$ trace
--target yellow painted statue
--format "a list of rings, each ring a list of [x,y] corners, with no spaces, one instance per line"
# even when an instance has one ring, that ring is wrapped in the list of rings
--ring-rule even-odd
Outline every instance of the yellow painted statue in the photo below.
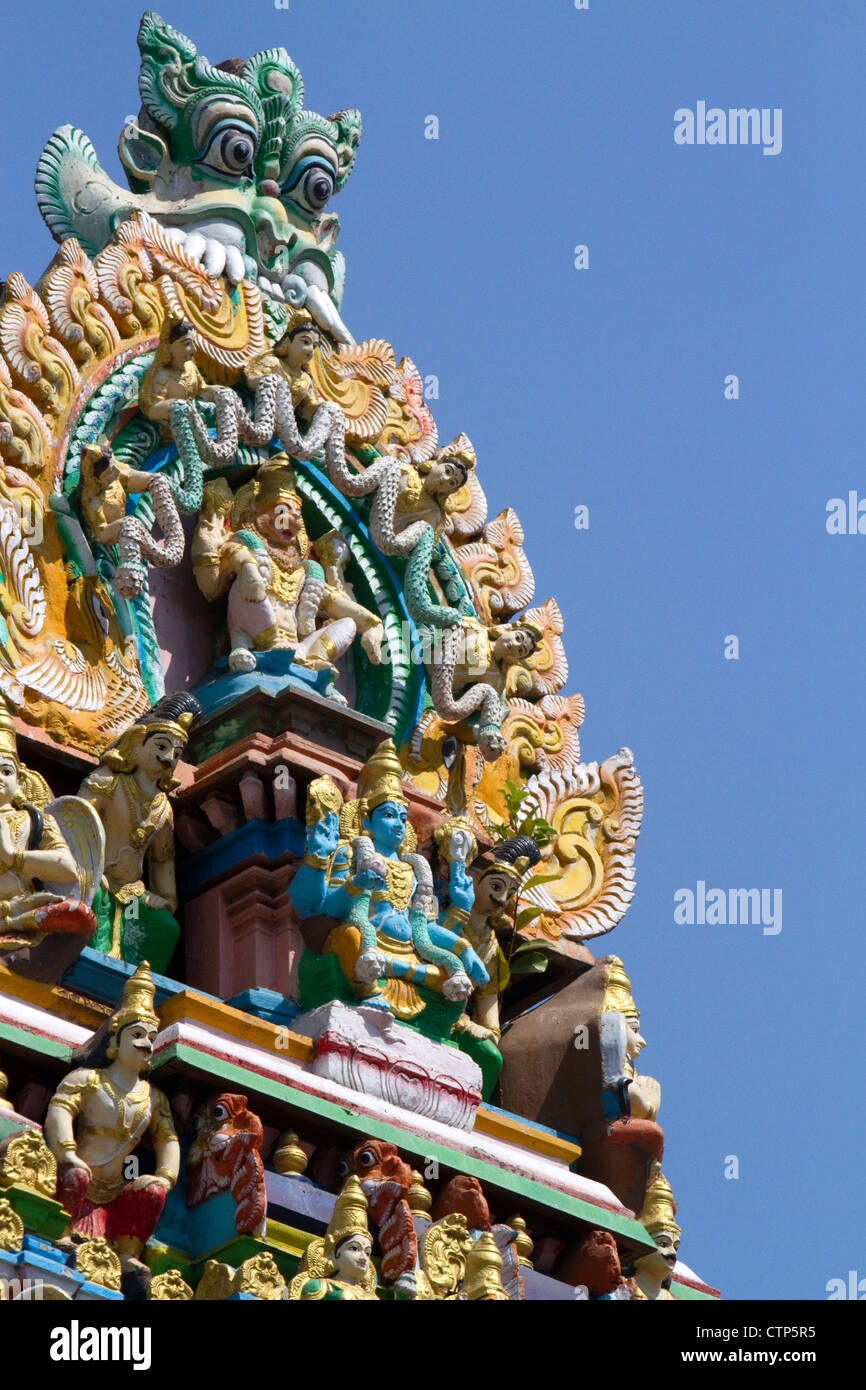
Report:
[[[177,906],[173,815],[168,794],[178,785],[173,774],[188,738],[190,724],[201,708],[192,696],[183,693],[166,696],[132,724],[103,753],[99,765],[83,782],[80,795],[94,806],[106,830],[105,873],[93,904],[98,926],[91,943],[94,948],[134,965],[147,958],[159,974],[168,967],[180,931],[173,914]]]
[[[213,388],[207,384],[194,360],[196,346],[194,326],[177,312],[170,311],[163,320],[159,341],[152,363],[142,380],[138,400],[139,408],[150,419],[160,424],[163,438],[171,438],[169,427],[171,409],[176,401],[213,400]]]
[[[80,1241],[102,1237],[118,1252],[123,1267],[143,1269],[138,1257],[155,1228],[179,1172],[180,1150],[167,1096],[147,1081],[159,1022],[153,1006],[155,990],[147,962],[143,962],[126,983],[120,1005],[103,1027],[72,1056],[77,1067],[62,1080],[49,1104],[44,1127],[46,1141],[58,1163],[57,1196],[72,1218],[61,1244],[69,1247]],[[157,1165],[155,1173],[127,1178],[127,1161],[146,1139],[153,1148]]]
[[[104,847],[103,829],[91,808],[77,797],[64,797],[52,802],[51,792],[43,778],[20,761],[12,716],[4,707],[0,711],[0,954],[40,944],[46,935],[61,932],[89,936],[96,922],[89,906],[102,872]]]

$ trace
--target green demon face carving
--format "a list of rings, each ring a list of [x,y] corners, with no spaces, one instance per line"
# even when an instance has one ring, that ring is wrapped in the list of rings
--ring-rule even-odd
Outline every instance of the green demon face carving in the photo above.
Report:
[[[139,31],[141,112],[122,131],[118,150],[132,192],[120,188],[105,174],[86,135],[70,126],[61,127],[46,144],[37,168],[36,189],[40,211],[57,239],[75,235],[91,256],[107,245],[117,224],[141,208],[174,232],[183,247],[213,275],[223,275],[234,284],[249,275],[271,298],[305,304],[321,325],[339,341],[352,341],[338,314],[343,289],[344,261],[336,246],[339,223],[328,204],[349,177],[361,133],[360,113],[350,109],[325,118],[303,109],[303,84],[299,71],[283,48],[268,49],[247,60],[231,59],[212,67],[188,39],[151,12],[144,14]]]

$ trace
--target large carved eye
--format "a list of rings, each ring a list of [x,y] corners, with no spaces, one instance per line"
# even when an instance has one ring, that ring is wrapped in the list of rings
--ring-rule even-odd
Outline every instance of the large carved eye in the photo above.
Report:
[[[214,1119],[218,1121],[224,1120],[228,1118],[228,1112],[225,1106],[221,1105],[217,1105],[214,1109],[213,1114]]]
[[[358,1156],[358,1160],[361,1165],[365,1167],[373,1166],[376,1161],[376,1156],[369,1150],[364,1149]]]
[[[256,145],[255,136],[252,131],[240,126],[225,126],[220,128],[213,134],[198,163],[211,168],[219,173],[239,178],[252,176]]]
[[[309,207],[313,211],[319,211],[324,208],[334,191],[334,177],[331,171],[320,165],[315,165],[306,172],[291,195],[297,200]]]

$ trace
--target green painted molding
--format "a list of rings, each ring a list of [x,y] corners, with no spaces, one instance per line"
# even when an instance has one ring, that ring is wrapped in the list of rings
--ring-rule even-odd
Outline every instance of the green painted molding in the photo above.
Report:
[[[291,1086],[197,1051],[186,1044],[178,1043],[161,1050],[154,1067],[154,1073],[172,1061],[206,1075],[242,1087],[247,1094],[256,1091],[362,1136],[384,1139],[423,1159],[436,1158],[443,1166],[466,1174],[561,1215],[603,1229],[626,1239],[641,1250],[655,1250],[655,1243],[637,1221],[547,1187],[540,1182],[507,1172],[491,1163],[477,1159],[378,1120],[358,1115],[348,1107],[296,1090]]]

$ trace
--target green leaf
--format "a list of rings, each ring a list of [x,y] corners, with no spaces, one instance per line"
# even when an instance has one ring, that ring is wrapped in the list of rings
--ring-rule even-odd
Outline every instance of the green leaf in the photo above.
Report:
[[[544,912],[544,908],[536,905],[531,905],[519,911],[515,920],[515,926],[518,931],[533,921]]]
[[[517,960],[512,959],[512,963],[510,969],[512,977],[532,973],[543,973],[547,970],[549,962],[547,957],[541,952],[536,951],[524,954]]]

